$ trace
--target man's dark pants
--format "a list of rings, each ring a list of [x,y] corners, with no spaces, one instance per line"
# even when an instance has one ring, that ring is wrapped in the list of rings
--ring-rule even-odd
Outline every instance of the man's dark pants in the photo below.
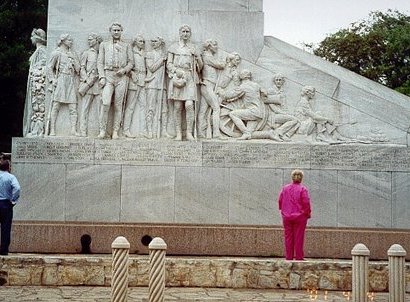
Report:
[[[0,212],[1,234],[1,242],[0,255],[7,255],[9,251],[10,240],[11,236],[11,230],[13,214],[13,207],[12,203],[8,200],[0,200]]]

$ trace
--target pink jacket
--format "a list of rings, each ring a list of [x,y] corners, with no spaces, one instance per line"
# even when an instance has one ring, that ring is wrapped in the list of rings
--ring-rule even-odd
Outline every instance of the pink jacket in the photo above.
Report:
[[[279,210],[281,211],[282,217],[287,218],[297,218],[304,214],[307,218],[311,218],[311,210],[309,193],[306,187],[299,183],[291,183],[284,186],[280,192],[278,201],[279,205]]]

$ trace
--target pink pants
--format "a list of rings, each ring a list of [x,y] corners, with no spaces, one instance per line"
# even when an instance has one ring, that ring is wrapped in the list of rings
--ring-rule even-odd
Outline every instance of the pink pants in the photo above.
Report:
[[[304,214],[300,216],[295,218],[283,218],[284,233],[285,247],[285,254],[286,260],[294,260],[292,259],[300,260],[304,260],[304,251],[303,251],[305,231],[307,223],[307,218]]]

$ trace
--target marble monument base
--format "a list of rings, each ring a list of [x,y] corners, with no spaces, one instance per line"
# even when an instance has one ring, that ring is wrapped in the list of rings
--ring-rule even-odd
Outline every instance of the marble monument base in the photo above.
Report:
[[[312,202],[312,217],[308,226],[390,229],[410,229],[408,194],[410,190],[410,148],[403,146],[381,145],[315,145],[261,141],[238,142],[234,140],[222,141],[178,142],[170,140],[127,139],[103,140],[88,138],[58,138],[14,138],[12,151],[13,171],[22,186],[21,202],[15,209],[15,220],[31,221],[117,223],[142,223],[246,225],[267,226],[282,224],[276,198],[282,185],[289,182],[291,169],[300,168],[305,171],[304,183],[309,187]]]
[[[349,258],[352,247],[359,242],[366,244],[371,251],[371,258],[385,259],[388,248],[396,242],[406,248],[410,242],[410,225],[407,193],[410,189],[410,147],[379,145],[313,145],[264,141],[237,142],[233,140],[223,141],[176,142],[171,140],[126,139],[102,140],[87,138],[13,138],[12,170],[22,184],[21,202],[15,207],[12,252],[76,253],[81,251],[80,237],[88,234],[91,238],[91,253],[111,253],[111,242],[119,235],[126,236],[131,244],[131,253],[147,253],[146,238],[158,236],[163,237],[169,246],[167,253],[177,255],[283,256],[281,219],[276,200],[281,186],[289,181],[291,169],[302,168],[305,172],[305,184],[309,187],[312,201],[312,217],[309,221],[306,242],[306,257]]]

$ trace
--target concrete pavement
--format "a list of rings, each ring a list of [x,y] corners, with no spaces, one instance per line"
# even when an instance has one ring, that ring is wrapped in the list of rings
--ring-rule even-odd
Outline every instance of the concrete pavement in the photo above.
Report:
[[[306,291],[288,290],[263,290],[208,288],[190,288],[172,287],[165,290],[165,301],[194,302],[204,301],[209,302],[213,301],[224,302],[269,302],[312,301],[328,301],[339,302],[352,300],[350,294],[345,292],[326,291],[318,291],[314,293]],[[0,286],[0,301],[11,302],[57,302],[61,301],[84,302],[110,302],[110,287],[86,287],[82,286],[76,287],[71,286],[57,287],[31,286]],[[149,291],[147,287],[134,287],[128,289],[129,298],[128,301],[137,302],[148,302],[148,297]],[[373,300],[369,299],[369,301],[388,302],[388,293],[376,293]],[[410,301],[410,295],[406,295],[406,301]]]

